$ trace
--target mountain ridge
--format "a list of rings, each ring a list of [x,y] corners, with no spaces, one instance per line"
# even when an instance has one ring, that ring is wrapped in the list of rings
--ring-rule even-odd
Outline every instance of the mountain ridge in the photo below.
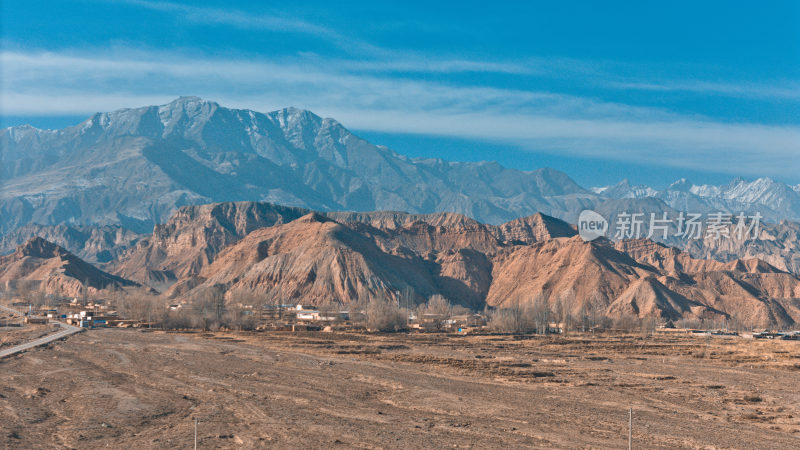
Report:
[[[124,109],[94,115],[80,124],[59,130],[39,130],[32,127],[12,127],[0,131],[0,176],[5,181],[0,196],[1,234],[31,223],[50,225],[62,223],[120,225],[141,233],[166,220],[179,206],[224,201],[267,201],[318,210],[401,210],[419,213],[442,211],[459,212],[488,223],[500,223],[539,211],[552,215],[569,214],[593,203],[597,196],[579,186],[565,174],[549,168],[526,171],[505,168],[494,162],[469,163],[430,159],[412,159],[357,137],[334,120],[291,107],[267,113],[225,108],[216,103],[193,97],[182,97],[166,105]]]
[[[356,136],[334,119],[322,118],[309,111],[290,107],[266,113],[230,108],[196,97],[181,97],[169,103],[94,114],[82,123],[59,130],[41,130],[27,125],[0,130],[0,237],[26,225],[121,226],[141,234],[150,233],[154,225],[165,222],[180,206],[231,201],[265,201],[321,211],[354,211],[399,210],[414,213],[456,212],[493,225],[541,212],[573,223],[582,209],[601,209],[610,201],[625,199],[634,203],[654,199],[675,210],[707,213],[715,211],[761,213],[768,221],[800,220],[800,186],[789,186],[764,177],[750,182],[736,178],[725,186],[694,185],[684,179],[661,191],[645,185],[631,186],[627,180],[604,188],[584,189],[562,172],[547,168],[526,171],[506,168],[495,162],[461,162],[430,158],[410,158]]]

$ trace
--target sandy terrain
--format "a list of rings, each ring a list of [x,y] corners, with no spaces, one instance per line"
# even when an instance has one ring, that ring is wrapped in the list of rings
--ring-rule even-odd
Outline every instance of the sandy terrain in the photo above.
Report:
[[[640,448],[797,448],[800,444],[800,342],[666,336],[643,340],[634,336],[543,338],[520,339],[510,336],[373,335],[319,333],[299,334],[176,334],[111,329],[91,331],[0,362],[0,447],[23,448],[42,447],[192,448],[195,417],[199,417],[199,448],[286,446],[323,447],[605,447],[621,448],[627,445],[628,407],[634,410],[634,446]]]

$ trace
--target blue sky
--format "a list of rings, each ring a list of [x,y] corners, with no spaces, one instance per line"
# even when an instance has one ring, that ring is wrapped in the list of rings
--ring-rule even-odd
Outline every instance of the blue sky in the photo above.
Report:
[[[254,6],[250,2],[58,1],[8,1],[2,2],[2,37],[0,103],[3,127],[27,123],[47,129],[75,124],[93,112],[167,102],[181,95],[197,95],[229,106],[268,111],[288,106],[301,107],[338,120],[358,134],[410,156],[432,156],[455,160],[496,160],[508,166],[526,169],[548,166],[565,171],[585,186],[613,183],[623,178],[660,187],[684,175],[696,182],[721,183],[736,175],[753,178],[765,175],[797,185],[800,179],[800,2],[599,2],[400,2],[264,2]]]

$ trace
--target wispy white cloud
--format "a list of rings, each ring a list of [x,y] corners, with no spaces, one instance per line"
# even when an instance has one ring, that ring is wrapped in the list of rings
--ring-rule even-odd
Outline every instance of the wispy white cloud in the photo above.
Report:
[[[384,50],[367,42],[342,33],[330,27],[325,26],[288,15],[262,12],[256,13],[228,8],[217,8],[170,2],[143,0],[125,0],[125,3],[156,11],[177,15],[184,21],[204,25],[224,25],[242,29],[294,33],[309,35],[326,41],[344,50],[381,54]]]
[[[791,100],[800,100],[800,83],[794,82],[780,82],[772,84],[762,84],[747,82],[734,83],[716,82],[697,80],[685,81],[666,80],[653,82],[631,81],[608,81],[607,85],[613,88],[633,90],[669,92],[680,92],[741,98]]]
[[[250,28],[289,32],[305,33],[325,37],[339,34],[331,29],[296,18],[261,13],[256,14],[230,9],[204,7],[165,1],[133,0],[124,0],[125,3],[142,7],[147,9],[181,15],[184,19],[194,22],[208,24],[221,24],[244,28]]]
[[[304,34],[322,39],[349,53],[358,54],[360,58],[346,61],[350,68],[366,71],[385,72],[451,73],[466,72],[484,72],[567,78],[577,77],[579,83],[603,89],[618,90],[654,91],[668,93],[686,93],[752,99],[800,100],[800,82],[793,80],[776,81],[772,83],[710,81],[701,79],[672,79],[659,73],[663,68],[653,68],[643,82],[641,76],[628,76],[630,64],[605,61],[584,61],[567,58],[539,58],[528,55],[511,61],[489,61],[416,54],[407,50],[399,51],[382,47],[359,38],[352,34],[294,16],[285,14],[244,11],[231,8],[210,7],[166,1],[142,0],[122,0],[127,4],[175,15],[188,22],[204,25],[223,25],[238,28]]]
[[[488,115],[472,112],[453,114],[424,113],[404,115],[399,111],[371,111],[367,114],[360,111],[342,110],[336,113],[345,123],[356,120],[361,128],[389,132],[404,132],[465,137],[504,142],[514,146],[565,155],[604,158],[635,163],[699,170],[710,170],[742,175],[771,175],[795,178],[800,165],[795,156],[800,150],[800,127],[767,126],[748,124],[732,124],[684,119],[643,121],[619,116],[591,119],[547,115],[506,113],[499,115]]]
[[[4,109],[14,109],[18,115],[24,109],[36,110],[40,106],[12,102],[13,94],[29,93],[38,89],[59,90],[64,93],[89,90],[97,92],[118,90],[127,86],[134,92],[149,94],[154,90],[173,93],[204,92],[226,99],[250,96],[254,91],[275,99],[276,105],[313,105],[319,108],[342,103],[354,106],[415,112],[435,110],[460,112],[478,110],[493,114],[508,110],[564,115],[579,114],[585,117],[603,117],[622,114],[652,117],[669,117],[668,113],[650,108],[639,108],[611,102],[599,102],[586,98],[540,91],[500,88],[489,86],[458,86],[443,83],[384,76],[380,73],[366,73],[349,61],[342,60],[278,61],[264,61],[229,59],[195,59],[168,52],[147,52],[118,50],[106,55],[92,55],[46,52],[3,51],[0,55],[0,73],[5,81],[4,88],[11,97],[6,97]],[[92,112],[80,104],[75,104],[76,111]]]
[[[179,53],[119,50],[104,55],[66,52],[4,51],[0,54],[0,74],[3,78],[1,115],[85,114],[141,105],[165,103],[179,95],[197,95],[218,101],[223,105],[265,111],[291,105],[306,108],[341,121],[346,126],[355,129],[454,136],[495,141],[537,151],[623,160],[691,169],[724,171],[744,175],[768,175],[795,177],[800,169],[796,156],[800,148],[800,127],[729,123],[652,108],[633,106],[586,97],[533,90],[509,89],[493,86],[460,85],[398,77],[383,73],[384,69],[366,70],[343,60],[296,59],[288,61],[269,61],[187,57]],[[409,59],[408,65],[424,67],[424,63]]]

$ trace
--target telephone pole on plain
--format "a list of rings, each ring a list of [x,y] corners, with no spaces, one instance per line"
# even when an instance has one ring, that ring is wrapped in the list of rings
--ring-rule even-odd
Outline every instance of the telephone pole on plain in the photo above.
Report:
[[[196,416],[194,419],[194,449],[197,450],[197,430],[198,420]]]
[[[411,295],[409,291],[407,289],[405,294],[406,298],[406,322],[407,328],[408,328],[410,321],[410,299]]]
[[[628,450],[632,450],[632,408],[629,408],[629,423],[628,444]]]

